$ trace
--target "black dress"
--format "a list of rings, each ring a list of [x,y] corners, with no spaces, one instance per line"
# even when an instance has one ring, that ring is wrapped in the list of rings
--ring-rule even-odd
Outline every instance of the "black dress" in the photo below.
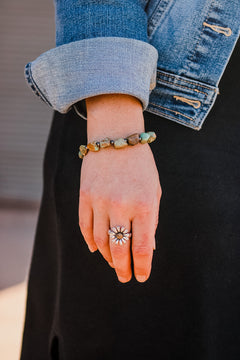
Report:
[[[239,61],[239,49],[236,47],[220,84],[221,92],[201,131],[196,131],[144,111],[146,131],[154,130],[157,134],[157,140],[151,146],[159,172],[163,193],[160,206],[160,218],[156,234],[157,248],[154,254],[152,272],[149,280],[145,283],[139,283],[133,278],[129,283],[123,284],[118,281],[114,270],[110,268],[99,252],[90,253],[81,234],[78,224],[79,181],[82,161],[78,158],[78,145],[86,143],[86,121],[71,111],[64,115],[55,112],[47,144],[44,161],[44,186],[30,271],[26,317],[22,348],[21,360],[76,360],[80,359],[89,360],[151,359],[176,360],[240,360],[240,170]]]

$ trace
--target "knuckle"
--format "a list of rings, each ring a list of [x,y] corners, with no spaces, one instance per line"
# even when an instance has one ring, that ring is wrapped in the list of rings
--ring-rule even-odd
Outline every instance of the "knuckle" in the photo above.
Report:
[[[90,192],[88,188],[84,187],[80,187],[79,192],[80,199],[83,199],[84,200],[89,198]]]
[[[118,245],[114,245],[111,250],[112,256],[117,260],[122,259],[123,257],[126,253],[126,251],[122,246]]]
[[[117,197],[112,197],[109,201],[109,205],[110,203],[111,208],[120,209],[118,210],[126,208],[128,205],[129,201],[123,199],[125,198],[119,196]]]
[[[107,204],[108,200],[106,195],[97,193],[93,193],[92,195],[92,199],[94,199],[94,202],[101,206],[105,206],[103,205]]]
[[[94,236],[94,241],[99,248],[102,248],[106,246],[106,242],[105,238],[101,237],[98,235],[96,236]]]
[[[107,195],[105,194],[95,190],[94,188],[90,188],[84,187],[85,188],[80,188],[79,192],[80,194],[80,202],[81,200],[86,201],[90,201],[98,204],[99,205],[105,205],[108,201]]]
[[[148,244],[140,244],[133,246],[133,249],[132,249],[134,256],[148,257],[152,252],[152,246],[151,246]]]
[[[151,214],[152,212],[153,201],[147,200],[137,200],[136,203],[136,207],[140,213],[144,216]]]

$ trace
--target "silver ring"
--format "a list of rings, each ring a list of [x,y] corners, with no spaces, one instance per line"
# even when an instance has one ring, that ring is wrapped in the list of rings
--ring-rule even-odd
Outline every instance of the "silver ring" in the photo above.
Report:
[[[112,226],[108,231],[109,236],[113,243],[122,245],[122,244],[127,242],[131,236],[132,234],[123,226]]]

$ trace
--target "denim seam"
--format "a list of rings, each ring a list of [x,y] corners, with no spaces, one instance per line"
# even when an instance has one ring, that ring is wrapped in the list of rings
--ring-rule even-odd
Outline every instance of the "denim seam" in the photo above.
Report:
[[[196,86],[196,85],[200,87],[205,88],[211,91],[216,91],[214,92],[218,91],[216,89],[212,89],[209,87],[205,85],[196,84],[196,83],[189,81],[183,78],[181,78],[180,81],[184,81],[185,82],[193,85]],[[164,73],[159,70],[156,71],[158,72],[164,76],[169,77],[174,79],[177,78],[173,75],[169,75],[171,74]]]
[[[160,105],[158,105],[154,103],[151,102],[150,104],[155,105],[157,107],[161,108],[165,110],[167,110],[171,112],[175,113],[175,115],[181,115],[187,118],[193,122],[195,123],[195,120],[192,118],[177,111],[170,109],[167,108]]]
[[[162,20],[162,15],[165,14],[168,7],[171,6],[174,0],[159,0],[156,6],[151,15],[148,19],[148,39],[151,40],[155,32],[160,25]]]
[[[40,99],[49,105],[51,107],[52,107],[51,103],[50,103],[39,88],[34,80],[32,73],[31,66],[31,65],[32,64],[28,63],[25,68],[25,77],[29,85],[30,83],[33,87],[34,88],[33,91],[37,96],[39,94]],[[26,75],[26,70],[30,71],[29,72],[28,75]],[[37,93],[38,91],[38,94]]]
[[[163,80],[158,78],[157,81],[165,83],[179,87],[185,89],[194,91],[202,94],[205,95],[206,98],[208,95],[208,94],[197,89],[193,89],[189,87],[180,85],[172,82],[166,81],[168,80]]]
[[[151,23],[152,19],[156,12],[159,5],[159,3],[156,3],[156,5],[154,9],[153,9],[151,14],[148,18],[148,26],[150,26],[150,21]]]
[[[149,109],[147,111],[158,114],[162,115],[165,118],[169,118],[175,121],[176,122],[182,123],[183,124],[187,126],[188,128],[189,126],[189,122],[182,120],[178,118],[165,113],[157,110],[154,112],[153,110]],[[192,126],[197,129],[199,127],[195,124],[194,119],[191,123],[192,125],[196,125],[197,126]],[[148,104],[155,105],[154,103],[150,103]],[[157,104],[156,106],[158,106]]]

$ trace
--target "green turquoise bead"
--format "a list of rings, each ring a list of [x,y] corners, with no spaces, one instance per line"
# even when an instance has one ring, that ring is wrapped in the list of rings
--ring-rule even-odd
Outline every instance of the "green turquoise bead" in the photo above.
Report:
[[[80,150],[78,154],[79,158],[83,159],[84,156]]]
[[[123,138],[119,138],[119,139],[114,140],[114,147],[118,149],[123,148],[127,146],[128,146],[128,144],[127,140]]]
[[[148,143],[149,143],[153,142],[156,138],[156,133],[154,132],[150,132],[152,131],[148,132],[149,136]]]
[[[87,154],[88,150],[86,146],[87,145],[80,145],[79,149],[82,154],[85,155]]]
[[[140,139],[141,144],[144,144],[148,142],[150,136],[149,133],[143,132],[144,133],[140,133],[140,135],[141,141]]]

